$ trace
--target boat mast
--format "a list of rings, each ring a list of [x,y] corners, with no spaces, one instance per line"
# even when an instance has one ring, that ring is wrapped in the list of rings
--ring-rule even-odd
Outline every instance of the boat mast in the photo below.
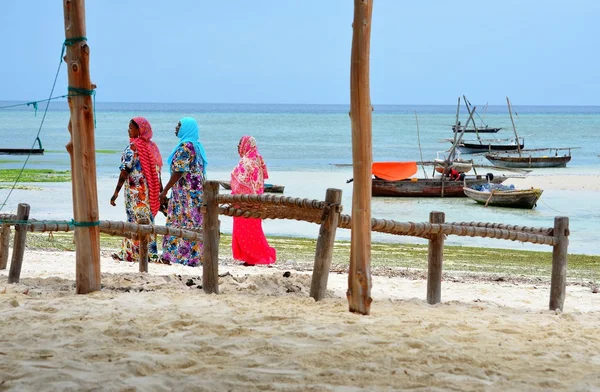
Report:
[[[522,156],[521,153],[521,151],[519,139],[514,121],[512,113],[511,105],[510,101],[508,97],[506,97],[506,99],[510,116],[514,132],[516,139],[518,153],[520,157]]]
[[[421,166],[424,173],[425,178],[427,179],[427,174],[424,167],[423,162],[422,147],[421,149],[420,137],[419,124],[418,119],[417,112],[415,109],[415,116],[417,128],[417,133],[418,143],[421,161]]]
[[[470,107],[468,100],[467,100],[465,95],[463,95],[463,98],[468,111],[471,117],[475,112],[475,108],[474,106],[472,111],[471,112]],[[474,118],[473,120],[473,124],[476,135],[478,140],[480,144],[483,144],[480,136]]]

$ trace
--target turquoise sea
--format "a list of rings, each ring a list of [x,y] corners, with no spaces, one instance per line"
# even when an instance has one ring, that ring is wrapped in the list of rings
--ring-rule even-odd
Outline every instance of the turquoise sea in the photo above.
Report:
[[[228,174],[237,162],[236,147],[240,137],[247,134],[255,136],[269,169],[272,183],[284,184],[288,196],[323,199],[328,187],[342,188],[345,213],[350,213],[352,185],[345,182],[353,175],[350,167],[337,165],[351,163],[351,134],[348,105],[303,105],[111,103],[96,104],[96,155],[101,219],[125,219],[124,207],[110,207],[108,202],[116,182],[121,151],[126,146],[128,121],[135,116],[144,116],[152,123],[155,139],[165,159],[177,141],[173,131],[180,117],[191,116],[198,120],[209,161],[208,179],[228,179]],[[417,222],[426,221],[431,210],[446,211],[446,221],[485,221],[548,227],[553,226],[553,216],[569,216],[571,224],[570,253],[600,254],[600,196],[596,190],[546,190],[535,210],[527,211],[481,207],[467,199],[431,199],[373,198],[373,217]],[[550,106],[516,106],[515,120],[519,136],[524,137],[526,148],[561,147],[581,147],[572,151],[574,157],[566,169],[537,169],[530,175],[537,176],[596,174],[600,168],[600,107]],[[451,145],[443,140],[453,136],[450,126],[455,120],[456,106],[413,106],[373,105],[373,156],[375,161],[420,160],[417,119],[423,160],[431,160]],[[69,157],[64,148],[70,138],[67,128],[69,113],[66,102],[55,101],[50,105],[40,136],[46,152],[43,156],[30,156],[27,168],[69,169]],[[70,219],[72,215],[70,184],[42,184],[42,190],[15,190],[1,212],[14,211],[19,202],[31,203],[31,217],[39,219]],[[31,148],[40,125],[45,104],[41,103],[36,116],[31,107],[0,109],[0,147]],[[316,237],[319,231],[316,225],[293,221],[265,221],[266,234]],[[478,105],[478,125],[482,119],[491,126],[504,128],[494,137],[503,138],[514,137],[506,106],[489,106],[484,116],[483,105]],[[508,241],[456,237],[447,238],[447,244],[543,250],[551,248]],[[0,155],[0,169],[23,167],[26,156]],[[422,239],[374,234],[374,240],[425,243]],[[223,231],[231,232],[231,221],[225,217],[222,224]],[[10,190],[0,188],[0,198],[2,203]],[[340,230],[337,238],[349,238],[349,231]],[[461,123],[466,123],[466,110],[461,109]],[[16,103],[0,101],[0,107]]]

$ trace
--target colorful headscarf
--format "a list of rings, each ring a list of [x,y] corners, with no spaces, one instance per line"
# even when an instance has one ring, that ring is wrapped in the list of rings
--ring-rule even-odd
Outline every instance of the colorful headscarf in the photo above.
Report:
[[[192,143],[197,156],[202,159],[203,175],[206,176],[206,168],[208,164],[205,150],[199,139],[199,127],[195,119],[189,117],[185,117],[180,120],[181,126],[178,133],[179,140],[180,140],[171,153],[168,158],[169,165],[171,166],[173,158],[178,149],[181,144],[188,142]]]
[[[240,141],[239,148],[239,152],[241,157],[238,164],[231,173],[231,184],[232,194],[262,194],[264,191],[264,180],[268,178],[268,172],[262,156],[258,152],[255,138],[251,136],[243,136]]]
[[[158,147],[155,142],[151,140],[153,135],[152,129],[150,124],[144,117],[136,117],[131,120],[139,127],[139,137],[130,139],[130,142],[137,147],[138,154],[142,168],[142,172],[148,184],[149,189],[150,207],[154,217],[160,209],[160,202],[159,198],[160,190],[159,171],[162,166],[162,158]]]

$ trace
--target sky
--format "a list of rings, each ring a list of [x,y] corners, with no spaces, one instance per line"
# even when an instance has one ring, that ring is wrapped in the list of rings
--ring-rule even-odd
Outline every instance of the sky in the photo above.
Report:
[[[92,81],[97,84],[97,102],[115,102],[347,104],[350,98],[350,56],[354,2],[350,0],[86,0],[86,17]],[[470,101],[504,105],[506,95],[517,105],[600,105],[599,51],[600,23],[600,0],[459,0],[373,0],[370,64],[371,101],[375,104],[454,105],[458,96],[466,94]],[[26,1],[0,0],[0,40],[3,53],[0,62],[0,100],[28,101],[47,97],[59,62],[61,46],[65,36],[62,2],[46,0]],[[55,95],[65,94],[67,86],[66,68],[62,66]]]

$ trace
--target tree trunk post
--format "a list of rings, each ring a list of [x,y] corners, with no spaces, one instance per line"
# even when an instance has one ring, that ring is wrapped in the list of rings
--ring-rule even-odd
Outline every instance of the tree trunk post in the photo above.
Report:
[[[18,206],[17,215],[17,220],[26,223],[19,223],[15,224],[15,232],[12,256],[8,279],[8,283],[19,283],[21,270],[23,261],[23,257],[26,243],[27,225],[26,221],[29,219],[30,206],[21,202]]]
[[[148,262],[149,264],[148,256],[148,252],[149,234],[140,233],[138,236],[139,242],[139,272],[146,273],[148,272]],[[147,218],[141,218],[136,222],[141,225],[149,225],[151,221]]]
[[[552,258],[552,265],[551,286],[549,308],[551,310],[563,309],[566,291],[567,254],[569,238],[569,217],[555,217],[553,234],[558,240],[558,244],[553,247]]]
[[[0,234],[0,270],[3,270],[7,268],[8,259],[9,251],[9,247],[11,230],[9,224],[3,224]]]
[[[326,293],[328,278],[330,270],[337,226],[340,214],[342,191],[338,189],[333,189],[329,188],[326,192],[325,200],[328,204],[324,212],[317,242],[310,292],[311,297],[318,301],[324,298]]]
[[[73,209],[75,225],[74,234],[76,249],[76,293],[84,294],[101,289],[100,258],[98,194],[97,190],[94,130],[94,117],[92,96],[95,86],[91,83],[89,69],[89,47],[86,40],[85,0],[63,0],[64,14],[66,55],[65,59],[68,69],[70,119],[69,124],[71,139],[66,148],[70,155],[72,176]]]
[[[371,192],[372,158],[372,107],[370,99],[369,66],[371,23],[373,0],[354,0],[353,34],[351,56],[350,88],[352,141],[353,171],[352,221],[351,236],[351,249],[347,296],[350,311],[366,315],[370,314],[371,294],[371,273],[370,269],[371,247]]]
[[[219,290],[218,285],[218,264],[219,242],[219,206],[217,200],[217,196],[219,192],[219,183],[216,181],[206,181],[203,188],[204,208],[203,231],[203,250],[204,254],[203,267],[203,289],[205,293],[209,294],[213,293],[218,294]]]
[[[428,266],[427,289],[427,304],[436,304],[441,302],[441,293],[442,271],[443,258],[444,234],[440,233],[430,235],[428,250]],[[432,211],[429,218],[430,223],[445,223],[445,214],[441,212]]]

